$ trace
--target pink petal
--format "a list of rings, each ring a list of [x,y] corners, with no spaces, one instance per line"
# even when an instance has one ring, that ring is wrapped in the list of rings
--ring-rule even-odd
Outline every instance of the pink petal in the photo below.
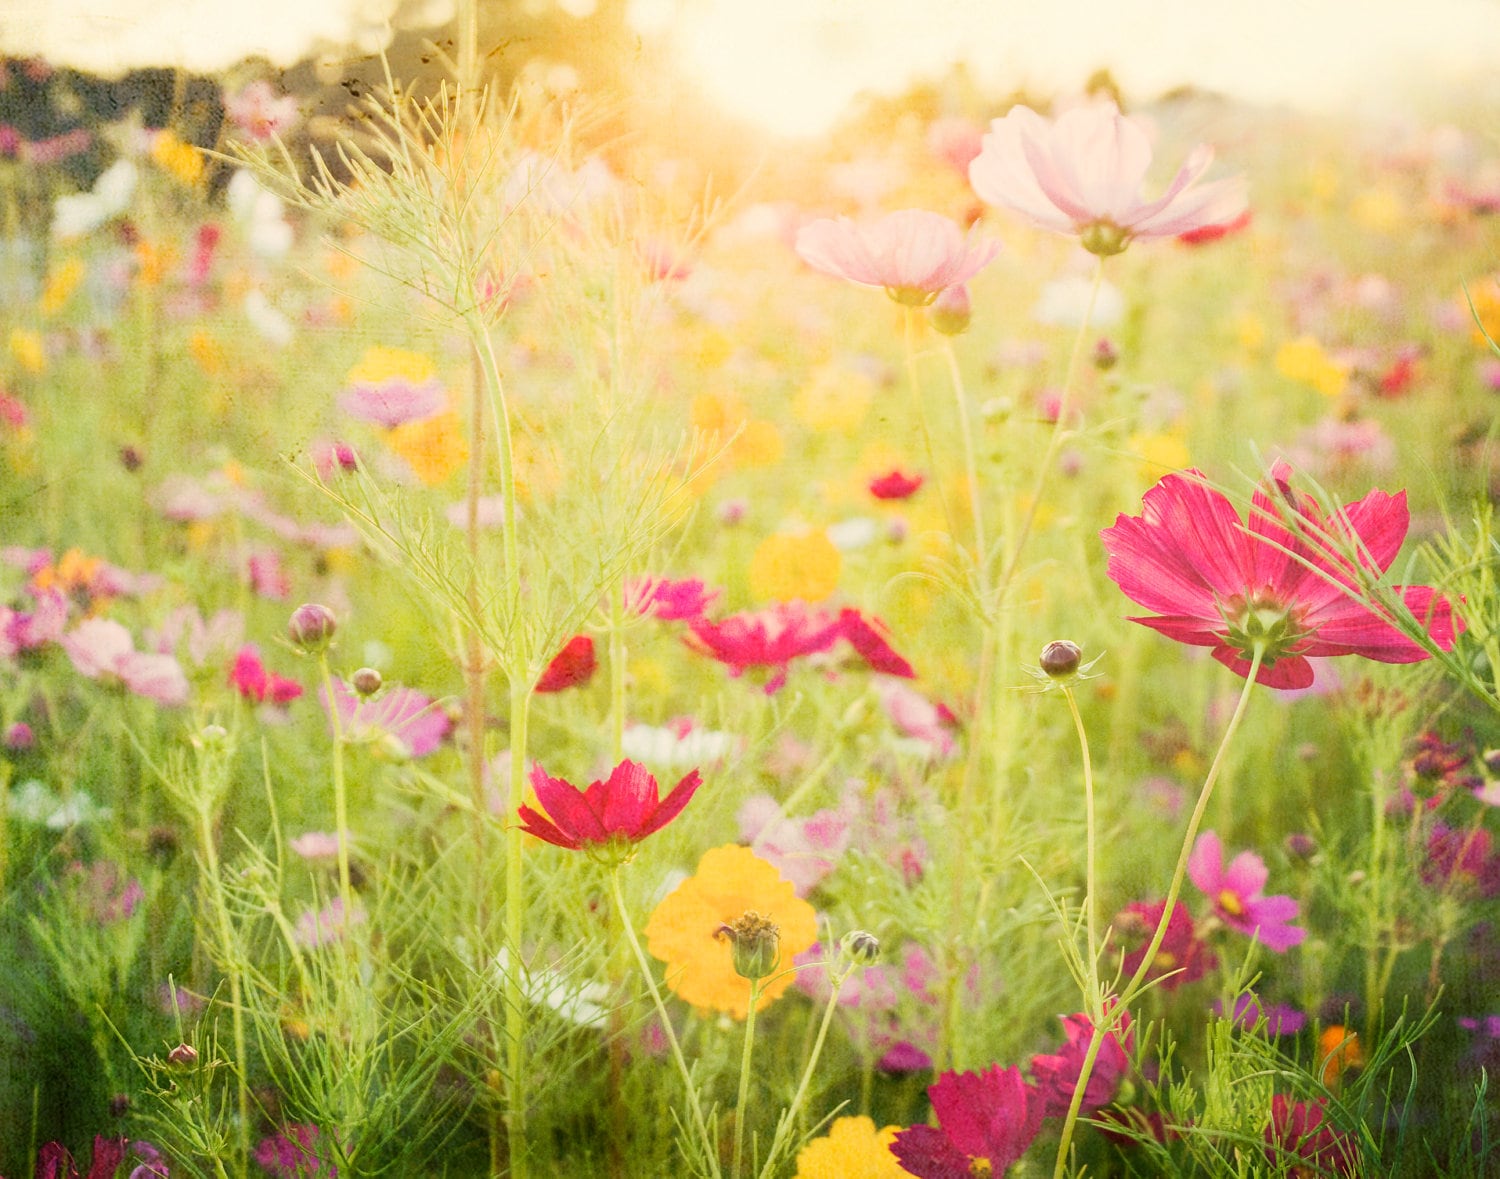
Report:
[[[702,783],[698,770],[694,770],[683,777],[657,808],[654,814],[648,820],[638,834],[638,838],[651,834],[661,829],[678,816],[690,801]]]
[[[1231,862],[1220,880],[1220,890],[1232,891],[1245,901],[1258,897],[1268,880],[1268,870],[1262,858],[1250,851],[1239,853]]]
[[[602,843],[607,841],[607,834],[601,822],[577,788],[565,780],[548,776],[539,763],[534,763],[529,780],[540,804],[562,832],[574,840]]]
[[[603,808],[600,816],[604,829],[611,834],[625,834],[633,837],[647,821],[658,802],[658,787],[655,779],[643,765],[627,760],[616,766],[605,783]]]
[[[1210,830],[1202,832],[1195,844],[1188,863],[1188,877],[1205,895],[1214,896],[1220,891],[1223,868],[1223,852],[1222,845],[1216,833]]]

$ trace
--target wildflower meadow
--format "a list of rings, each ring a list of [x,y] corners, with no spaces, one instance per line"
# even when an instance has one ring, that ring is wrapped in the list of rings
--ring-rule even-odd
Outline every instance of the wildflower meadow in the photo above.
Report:
[[[989,97],[941,86],[753,165],[635,126],[625,101],[490,77],[471,29],[324,116],[254,63],[177,86],[176,102],[46,137],[0,122],[0,1173],[13,1179],[371,1176],[845,1179],[1108,1176],[1497,1176],[1495,1064],[1500,1064],[1500,415],[1500,144],[1479,110],[1379,127],[1182,93],[1128,102],[1111,89]],[[45,61],[8,59],[5,88],[75,85]]]

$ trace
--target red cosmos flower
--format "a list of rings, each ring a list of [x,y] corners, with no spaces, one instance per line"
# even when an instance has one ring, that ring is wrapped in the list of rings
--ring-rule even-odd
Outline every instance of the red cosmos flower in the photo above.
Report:
[[[1355,1175],[1359,1160],[1358,1144],[1353,1135],[1325,1125],[1325,1099],[1319,1098],[1312,1102],[1292,1102],[1283,1094],[1275,1094],[1272,1099],[1271,1122],[1265,1133],[1267,1159],[1273,1166],[1289,1161],[1288,1156],[1301,1161],[1305,1166],[1294,1166],[1290,1174],[1298,1179],[1332,1175]]]
[[[881,500],[903,500],[909,498],[922,486],[924,479],[921,475],[906,475],[898,470],[892,471],[871,481],[867,488],[874,497]]]
[[[1314,681],[1308,658],[1353,654],[1391,664],[1428,659],[1429,652],[1397,629],[1388,616],[1355,597],[1356,585],[1389,569],[1408,531],[1409,517],[1404,491],[1393,496],[1377,489],[1326,518],[1314,500],[1291,489],[1289,465],[1278,461],[1255,494],[1248,526],[1225,496],[1207,487],[1199,471],[1168,475],[1146,493],[1140,517],[1122,515],[1100,534],[1109,555],[1107,573],[1129,598],[1157,615],[1131,618],[1182,643],[1212,647],[1212,656],[1242,676],[1248,675],[1253,649],[1259,643],[1266,653],[1257,680],[1274,688],[1305,688]],[[1448,650],[1462,625],[1448,600],[1425,585],[1395,588],[1436,644]],[[1298,520],[1296,535],[1283,521],[1288,516]],[[1360,570],[1346,552],[1359,552]]]
[[[96,1134],[90,1166],[85,1179],[112,1179],[124,1161],[127,1142],[123,1137],[108,1138]],[[78,1167],[70,1152],[59,1142],[49,1142],[38,1151],[36,1174],[39,1179],[81,1179]]]
[[[943,1073],[927,1092],[941,1126],[916,1125],[897,1134],[890,1149],[905,1170],[921,1179],[971,1179],[975,1176],[1000,1176],[1024,1155],[1040,1129],[1043,1111],[1035,1089],[1022,1079],[1019,1069],[994,1066],[981,1073]]]
[[[529,780],[547,817],[524,805],[518,809],[523,831],[554,845],[572,850],[619,852],[664,827],[681,813],[702,783],[697,769],[684,776],[664,799],[660,799],[657,781],[643,765],[627,759],[615,767],[607,780],[594,782],[585,790],[549,775],[535,762]]]
[[[1061,1017],[1065,1028],[1066,1042],[1057,1054],[1040,1054],[1032,1057],[1031,1071],[1037,1085],[1038,1101],[1045,1117],[1063,1117],[1070,1106],[1084,1060],[1095,1034],[1089,1015],[1080,1013]],[[1124,1012],[1113,1029],[1106,1032],[1085,1089],[1080,1112],[1090,1113],[1111,1102],[1130,1066],[1129,1051],[1133,1046],[1130,1015]]]
[[[1147,975],[1148,981],[1160,980],[1164,989],[1171,990],[1198,980],[1218,965],[1216,956],[1197,936],[1192,918],[1185,905],[1178,903],[1174,907],[1161,943]],[[1165,909],[1163,901],[1135,902],[1128,905],[1115,920],[1115,929],[1122,943],[1131,947],[1124,956],[1121,970],[1126,978],[1134,977]]]
[[[1176,239],[1179,243],[1190,246],[1198,246],[1217,241],[1248,228],[1252,220],[1251,212],[1247,207],[1236,218],[1217,224],[1203,225],[1177,235]]]
[[[553,693],[584,684],[590,680],[597,668],[594,642],[591,636],[575,635],[551,661],[537,682],[534,690],[539,693]]]
[[[285,704],[300,697],[303,692],[302,685],[293,680],[282,677],[268,670],[261,660],[257,648],[253,645],[246,645],[237,652],[229,673],[229,683],[246,699],[258,704],[269,700],[274,704]]]

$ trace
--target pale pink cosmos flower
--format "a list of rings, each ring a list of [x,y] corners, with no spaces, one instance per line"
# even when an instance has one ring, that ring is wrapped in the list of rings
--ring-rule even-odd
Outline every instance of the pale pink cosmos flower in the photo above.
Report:
[[[975,192],[986,203],[1011,210],[1037,227],[1078,236],[1086,249],[1103,257],[1123,251],[1130,241],[1172,237],[1198,229],[1232,222],[1247,209],[1244,179],[1237,177],[1196,185],[1213,160],[1213,149],[1206,144],[1196,147],[1159,198],[1146,201],[1141,191],[1153,154],[1149,137],[1139,121],[1121,115],[1112,103],[1097,103],[1067,111],[1052,121],[1023,106],[1014,107],[1005,117],[994,120],[968,173]]]
[[[774,865],[783,877],[791,883],[799,896],[805,896],[832,872],[850,844],[852,815],[848,807],[826,808],[804,818],[786,817],[780,803],[769,794],[757,794],[746,800],[738,814],[742,837],[751,843],[755,853]]]
[[[187,701],[189,686],[181,667],[171,655],[137,652],[130,632],[118,622],[104,619],[87,619],[61,638],[61,644],[79,673],[91,679],[117,680],[133,693],[167,705],[180,705]]]
[[[333,690],[343,733],[347,740],[355,743],[382,742],[394,752],[413,758],[421,758],[435,751],[442,743],[452,726],[450,719],[433,699],[414,689],[402,686],[391,686],[369,699],[362,698],[336,677],[333,681]],[[320,689],[319,699],[326,713],[329,706],[327,692]]]
[[[1263,892],[1269,873],[1262,858],[1250,851],[1241,852],[1225,867],[1222,842],[1214,831],[1206,831],[1199,836],[1189,859],[1188,874],[1193,883],[1213,902],[1216,914],[1224,924],[1244,934],[1257,937],[1260,943],[1276,953],[1283,953],[1305,940],[1306,930],[1289,924],[1299,915],[1299,904],[1293,897],[1281,895],[1265,896]]]
[[[802,228],[796,239],[796,253],[809,265],[820,272],[868,286],[882,287],[896,302],[910,306],[929,306],[944,289],[970,280],[997,255],[1000,243],[982,239],[972,230],[967,236],[955,221],[927,210],[910,209],[891,213],[873,224],[857,225],[846,218],[817,220]]]
[[[296,98],[289,95],[279,95],[268,81],[258,80],[250,83],[224,100],[226,115],[240,134],[253,142],[266,142],[277,136],[285,134],[298,120],[299,110]]]

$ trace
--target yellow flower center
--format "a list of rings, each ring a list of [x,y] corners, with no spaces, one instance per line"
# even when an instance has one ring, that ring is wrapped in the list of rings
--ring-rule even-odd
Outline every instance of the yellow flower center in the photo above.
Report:
[[[1224,889],[1218,894],[1217,902],[1220,908],[1231,915],[1237,917],[1243,915],[1245,911],[1244,907],[1237,893],[1229,889]]]
[[[989,1159],[981,1157],[972,1159],[969,1166],[969,1174],[972,1179],[991,1179],[993,1172],[993,1167]]]

